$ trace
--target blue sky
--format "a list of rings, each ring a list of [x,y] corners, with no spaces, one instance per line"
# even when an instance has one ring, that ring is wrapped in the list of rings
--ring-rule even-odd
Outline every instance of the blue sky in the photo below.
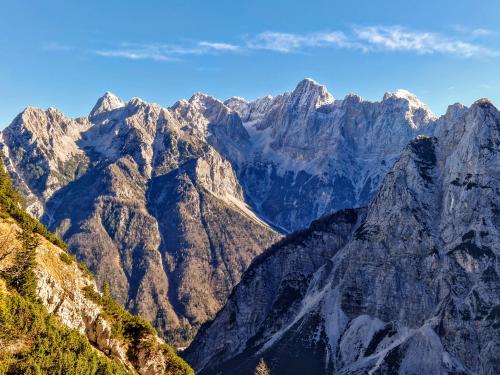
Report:
[[[468,105],[477,98],[487,97],[500,104],[500,2],[483,0],[427,1],[326,1],[322,0],[254,1],[130,1],[100,0],[70,1],[0,0],[0,127],[6,126],[26,105],[58,108],[70,116],[86,115],[100,95],[109,90],[126,100],[135,96],[167,106],[182,98],[189,98],[195,91],[202,91],[222,99],[235,95],[251,98],[291,90],[301,78],[310,77],[326,85],[332,94],[339,99],[351,91],[369,100],[380,100],[384,92],[404,88],[416,94],[437,114],[443,114],[447,105],[458,101]]]

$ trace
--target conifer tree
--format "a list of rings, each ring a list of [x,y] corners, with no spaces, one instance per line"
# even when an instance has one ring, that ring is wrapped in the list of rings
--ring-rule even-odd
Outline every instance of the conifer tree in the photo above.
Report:
[[[261,358],[257,366],[254,371],[254,375],[270,375],[270,371],[268,367],[263,358]]]
[[[33,269],[36,261],[36,249],[39,244],[39,240],[33,232],[33,226],[28,223],[21,223],[21,231],[18,235],[18,239],[21,243],[21,248],[16,252],[14,264],[10,267],[2,272],[9,285],[19,292],[22,295],[30,299],[36,299],[36,276]]]

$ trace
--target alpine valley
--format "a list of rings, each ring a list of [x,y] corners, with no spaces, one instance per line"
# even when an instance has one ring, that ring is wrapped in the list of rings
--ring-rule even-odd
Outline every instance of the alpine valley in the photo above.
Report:
[[[182,356],[201,374],[251,374],[263,358],[272,374],[500,374],[500,264],[500,112],[484,98],[467,107],[455,103],[439,119],[414,95],[404,90],[385,94],[380,102],[369,102],[354,94],[336,100],[324,86],[305,78],[291,92],[250,101],[235,96],[223,102],[200,92],[167,108],[135,98],[126,103],[109,92],[99,99],[87,117],[71,119],[55,109],[25,108],[0,135],[3,160],[16,188],[25,198],[27,211],[67,242],[69,251],[94,272],[98,288],[103,288],[129,311],[150,321],[166,340],[178,346],[189,346]]]

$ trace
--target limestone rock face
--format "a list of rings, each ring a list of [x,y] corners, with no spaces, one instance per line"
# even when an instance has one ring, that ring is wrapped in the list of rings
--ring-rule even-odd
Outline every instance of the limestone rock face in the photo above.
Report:
[[[86,296],[85,291],[88,287],[96,291],[96,284],[92,277],[82,272],[75,261],[63,261],[61,257],[66,253],[46,240],[40,237],[40,244],[36,250],[36,265],[34,270],[37,278],[37,294],[42,304],[64,325],[78,331],[87,338],[92,345],[99,351],[122,364],[133,372],[143,375],[158,375],[166,373],[166,366],[172,360],[166,356],[162,347],[163,341],[154,334],[143,338],[143,343],[155,341],[156,345],[136,343],[134,349],[135,356],[129,356],[130,346],[124,342],[122,338],[112,335],[113,323],[106,318],[102,307],[94,302]],[[2,222],[2,233],[8,232],[10,227],[15,231],[19,230],[14,224]]]
[[[314,221],[307,230],[295,233],[284,239],[256,258],[232,293],[225,307],[220,311],[215,320],[202,326],[196,340],[186,352],[187,357],[198,369],[209,368],[228,361],[222,368],[229,373],[239,373],[240,368],[236,365],[240,358],[237,354],[245,352],[249,339],[253,342],[270,335],[279,327],[293,317],[306,293],[307,286],[311,281],[315,272],[328,261],[338,250],[344,246],[354,231],[361,223],[365,215],[365,209],[347,209]]]
[[[97,103],[87,119],[71,120],[51,108],[46,111],[27,109],[2,133],[2,143],[6,164],[16,182],[47,226],[61,235],[68,243],[72,252],[87,264],[95,274],[99,285],[109,281],[113,295],[130,310],[145,317],[164,333],[171,329],[187,330],[213,317],[253,258],[281,236],[255,214],[246,202],[244,193],[231,164],[224,155],[237,157],[246,143],[248,135],[237,114],[215,99],[199,94],[186,103],[179,103],[171,110],[135,98],[125,103],[108,92]],[[83,167],[76,172],[66,169],[67,164],[82,160]],[[219,152],[212,144],[221,146]]]
[[[500,239],[500,113],[488,100],[480,100],[468,108],[455,104],[435,125],[435,137],[420,136],[411,141],[385,178],[364,214],[353,220],[350,229],[342,231],[341,241],[326,228],[307,231],[298,243],[286,244],[264,254],[249,268],[216,319],[202,328],[187,352],[187,358],[199,374],[251,374],[261,357],[276,374],[326,373],[331,374],[446,374],[494,374],[499,372],[500,324],[498,312],[500,304],[499,259]],[[322,263],[310,268],[310,258],[328,254]],[[331,217],[331,226],[344,225],[340,213]],[[283,269],[300,270],[283,277]],[[312,273],[307,278],[302,271],[306,268]]]
[[[253,258],[280,238],[279,234],[306,227],[317,218],[342,208],[359,207],[367,204],[407,143],[417,135],[434,133],[436,118],[414,95],[402,90],[386,94],[381,102],[368,102],[353,94],[337,101],[325,87],[306,78],[291,92],[250,102],[235,97],[224,102],[199,92],[167,109],[135,98],[125,102],[108,92],[96,104],[87,117],[74,120],[53,109],[43,110],[27,108],[0,135],[0,141],[5,163],[18,188],[27,198],[31,212],[68,242],[72,252],[89,265],[101,287],[108,280],[114,296],[130,310],[145,317],[165,334],[173,329],[185,336],[200,324],[214,317]]]
[[[237,98],[228,99],[225,104],[240,114],[244,125],[250,135],[251,148],[245,161],[239,165],[238,172],[240,180],[255,210],[274,224],[289,231],[305,227],[313,220],[323,215],[343,208],[363,206],[367,204],[407,143],[418,134],[431,134],[434,126],[435,116],[412,94],[403,90],[385,94],[382,102],[368,102],[353,94],[347,96],[342,100],[335,100],[325,87],[309,79],[305,79],[291,92],[250,102]]]
[[[14,119],[10,126],[0,133],[1,147],[7,167],[17,187],[27,199],[27,211],[38,217],[44,213],[44,202],[48,199],[58,190],[74,179],[83,174],[87,167],[88,160],[85,154],[77,145],[82,133],[90,127],[90,123],[84,117],[74,120],[66,117],[58,110],[50,108],[45,111],[32,107],[28,107]]]

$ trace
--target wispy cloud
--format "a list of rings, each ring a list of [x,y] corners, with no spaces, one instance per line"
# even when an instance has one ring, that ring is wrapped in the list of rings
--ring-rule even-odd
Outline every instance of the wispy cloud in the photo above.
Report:
[[[137,50],[133,50],[117,49],[115,50],[96,50],[94,54],[105,57],[115,57],[128,59],[133,60],[142,60],[165,61],[170,61],[174,60],[174,59],[157,52],[144,50],[143,51]]]
[[[216,51],[220,51],[235,52],[240,51],[241,47],[231,44],[225,43],[211,42],[203,41],[198,43],[198,47],[201,49],[205,51],[209,51],[211,50]]]
[[[355,27],[354,32],[355,36],[361,43],[365,43],[367,48],[371,50],[394,51],[403,51],[414,52],[418,54],[433,54],[437,53],[453,55],[465,57],[484,56],[498,56],[500,52],[482,46],[466,42],[436,33],[428,32],[413,31],[399,26],[383,27],[385,26],[371,26],[369,27]]]
[[[230,52],[234,53],[240,51],[240,47],[232,44],[217,42],[201,41],[190,45],[184,46],[178,45],[155,43],[148,43],[144,44],[136,43],[120,43],[119,47],[95,50],[94,53],[100,56],[111,57],[117,57],[135,60],[171,61],[178,60],[183,56],[194,55],[216,54],[220,52]]]
[[[443,54],[464,57],[485,57],[500,56],[500,51],[449,36],[427,31],[415,31],[399,26],[355,26],[348,33],[340,31],[322,32],[298,34],[267,31],[247,40],[246,47],[252,49],[261,49],[284,53],[298,52],[307,49],[322,47],[328,47],[359,50],[365,52],[380,52],[384,51],[397,52],[412,52],[420,55],[431,54]],[[484,29],[474,29],[469,31],[473,36],[485,35],[491,31]]]
[[[484,28],[473,28],[462,25],[453,25],[451,28],[452,30],[465,36],[474,39],[485,37],[498,35],[498,32],[490,29]]]
[[[304,33],[292,33],[276,31],[266,31],[253,35],[240,38],[240,43],[236,44],[223,41],[211,41],[207,40],[191,41],[179,44],[151,43],[122,43],[104,48],[98,48],[87,50],[79,50],[105,57],[135,60],[148,60],[161,62],[181,60],[190,56],[219,55],[223,54],[250,53],[260,51],[267,51],[284,54],[303,52],[308,52],[318,48],[330,48],[354,50],[366,53],[389,52],[404,52],[425,55],[441,54],[465,58],[490,57],[500,57],[500,50],[478,43],[478,38],[493,34],[493,31],[484,28],[468,29],[456,25],[451,28],[455,31],[446,34],[428,31],[414,30],[400,26],[376,26],[354,26],[344,31],[335,30]],[[48,43],[41,47],[46,51],[71,51],[76,49],[71,46],[55,43]]]
[[[477,37],[494,35],[496,33],[491,30],[486,29],[482,28],[478,28],[476,29],[472,29],[470,32],[473,37]]]
[[[334,46],[339,47],[351,47],[350,43],[344,33],[339,31],[329,32],[320,32],[304,34],[299,34],[268,31],[257,34],[255,37],[248,39],[246,46],[252,49],[261,49],[274,51],[284,53],[296,52],[305,48]]]

